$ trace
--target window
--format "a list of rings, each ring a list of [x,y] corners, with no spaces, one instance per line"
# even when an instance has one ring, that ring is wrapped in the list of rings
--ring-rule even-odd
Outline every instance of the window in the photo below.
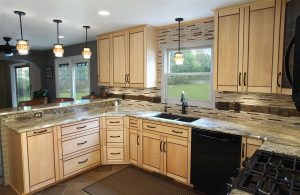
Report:
[[[90,77],[89,64],[89,60],[84,59],[80,56],[75,56],[73,57],[56,59],[55,63],[56,69],[56,96],[59,97],[71,97],[77,100],[83,99],[82,98],[82,96],[85,96],[90,94]]]
[[[174,61],[174,56],[178,49],[166,49],[164,53],[165,53],[165,59],[163,92],[163,101],[170,103],[179,103],[182,91],[184,91],[190,106],[191,105],[206,107],[214,107],[214,95],[212,85],[212,46],[211,44],[205,45],[193,47],[187,47],[182,50],[184,57],[184,65],[176,65]]]

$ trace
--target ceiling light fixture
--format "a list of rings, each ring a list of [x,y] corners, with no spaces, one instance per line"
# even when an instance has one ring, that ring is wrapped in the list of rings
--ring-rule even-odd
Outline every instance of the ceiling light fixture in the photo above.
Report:
[[[57,44],[54,44],[53,47],[53,53],[54,53],[56,57],[63,57],[64,52],[63,45],[59,43],[59,23],[63,23],[62,22],[61,20],[54,19],[56,20],[53,20],[53,22],[57,23]]]
[[[183,20],[183,18],[177,18],[174,20],[178,22],[179,29],[178,27],[179,34],[178,37],[179,38],[178,41],[178,52],[175,53],[174,60],[176,65],[183,65],[184,59],[183,53],[180,51],[181,37],[181,23]]]
[[[85,47],[83,49],[82,54],[84,59],[90,59],[92,52],[91,54],[90,48],[87,47],[87,30],[90,29],[90,26],[83,26],[84,29],[85,27],[86,33],[86,38]]]
[[[21,39],[17,40],[16,49],[17,49],[19,54],[22,55],[27,55],[29,52],[29,45],[28,41],[23,39],[22,21],[21,17],[25,15],[25,13],[21,11],[14,11],[15,14],[19,16],[20,23]]]
[[[110,13],[109,11],[99,11],[98,14],[103,16],[107,16],[111,14]]]

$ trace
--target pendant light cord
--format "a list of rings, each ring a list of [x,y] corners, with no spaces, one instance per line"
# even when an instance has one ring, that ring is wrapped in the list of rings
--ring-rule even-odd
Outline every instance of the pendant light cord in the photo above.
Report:
[[[87,49],[87,26],[86,29],[86,42],[85,46]]]
[[[181,22],[179,20],[179,48],[178,49],[180,53],[180,49],[181,45],[180,46],[181,38],[181,24],[180,26]]]
[[[59,45],[59,23],[57,21],[57,42]]]
[[[23,40],[23,36],[22,25],[21,14],[19,14],[20,25],[21,35],[21,40]]]

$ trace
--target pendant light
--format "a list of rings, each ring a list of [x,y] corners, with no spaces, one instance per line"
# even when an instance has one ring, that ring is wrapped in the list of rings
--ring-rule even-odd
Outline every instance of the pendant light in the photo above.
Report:
[[[179,34],[178,45],[178,52],[175,53],[174,60],[176,65],[183,65],[184,59],[183,53],[180,51],[181,35],[181,23],[183,20],[183,18],[177,18],[174,20],[178,22],[179,29],[178,27]]]
[[[63,57],[64,52],[63,45],[59,43],[59,23],[62,23],[62,21],[60,20],[59,20],[56,19],[52,21],[57,24],[57,44],[54,44],[53,47],[53,52],[55,55],[55,57]]]
[[[16,49],[17,49],[19,54],[22,55],[27,55],[29,52],[29,45],[28,41],[23,39],[22,21],[21,17],[25,15],[25,13],[21,11],[14,11],[15,14],[19,16],[20,23],[21,39],[17,40]]]
[[[84,29],[85,27],[86,33],[86,38],[85,47],[83,49],[82,54],[84,59],[90,59],[92,52],[91,54],[90,48],[87,47],[87,30],[90,29],[90,26],[83,26]]]

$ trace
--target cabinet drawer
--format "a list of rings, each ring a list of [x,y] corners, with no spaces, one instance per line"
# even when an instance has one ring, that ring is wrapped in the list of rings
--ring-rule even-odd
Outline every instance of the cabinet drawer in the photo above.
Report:
[[[134,129],[138,129],[138,120],[136,119],[129,119],[129,127]]]
[[[112,148],[108,147],[107,150],[107,159],[110,160],[123,160],[124,158],[124,148],[122,147],[116,147]]]
[[[123,131],[107,131],[107,143],[120,143],[124,142],[123,137]]]
[[[99,120],[94,120],[92,121],[88,121],[80,123],[71,123],[70,125],[66,126],[62,126],[62,136],[69,134],[70,134],[82,131],[89,130],[87,129],[99,128]]]
[[[71,173],[85,168],[89,166],[100,162],[100,150],[97,150],[90,153],[74,158],[63,162],[64,174],[65,175],[67,175]]]
[[[62,142],[62,145],[63,155],[66,155],[80,150],[88,148],[92,146],[98,145],[99,143],[99,132],[95,133],[92,134],[88,135],[87,135],[73,139]]]
[[[144,121],[143,122],[143,129],[148,130],[155,131],[159,132],[173,135],[183,137],[188,137],[188,129],[186,128],[182,128],[175,126],[168,126],[160,124]]]
[[[123,126],[124,121],[123,118],[110,117],[106,117],[106,126]]]

